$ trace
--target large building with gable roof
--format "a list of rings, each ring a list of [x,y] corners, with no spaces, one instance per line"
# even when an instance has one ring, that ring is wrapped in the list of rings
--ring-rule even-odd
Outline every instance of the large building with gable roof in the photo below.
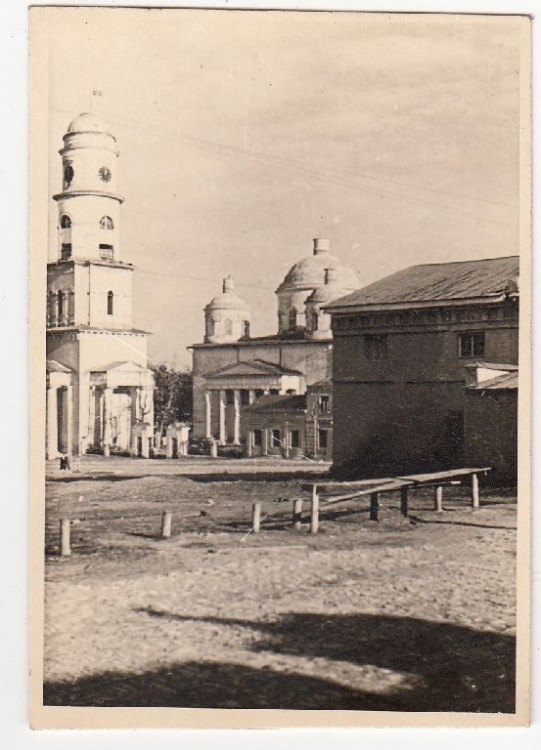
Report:
[[[333,467],[338,474],[364,477],[401,474],[471,465],[492,466],[492,480],[513,481],[517,471],[518,326],[519,322],[519,257],[513,256],[475,261],[417,265],[397,272],[327,305],[324,310],[332,316],[333,346]]]

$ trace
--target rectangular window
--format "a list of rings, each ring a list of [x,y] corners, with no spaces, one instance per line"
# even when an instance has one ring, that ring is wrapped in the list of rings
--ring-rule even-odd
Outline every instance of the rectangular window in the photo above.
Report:
[[[366,358],[374,360],[381,359],[386,359],[388,355],[388,338],[386,334],[369,334],[364,336],[364,353]]]
[[[272,447],[277,448],[281,447],[281,434],[279,429],[272,429],[271,432],[271,443]]]
[[[318,443],[319,449],[326,449],[328,446],[328,430],[324,429],[320,429],[318,432]]]
[[[279,389],[270,389],[269,392],[269,394],[274,396],[279,395]]]
[[[65,260],[70,258],[72,253],[72,244],[70,243],[62,243],[61,248],[61,260]]]
[[[112,260],[114,256],[114,250],[112,245],[100,243],[99,246],[100,254],[100,258],[106,260]]]
[[[298,430],[292,430],[290,433],[290,447],[293,448],[299,448],[300,446],[300,434]]]
[[[255,392],[255,398],[257,399],[261,398],[264,394],[264,390],[260,389],[256,389]]]
[[[233,405],[234,403],[234,391],[232,390],[226,390],[225,394],[226,396],[226,404],[229,405]]]
[[[250,395],[248,390],[241,390],[240,393],[240,401],[241,405],[245,405],[243,406],[249,405],[250,401]]]
[[[479,358],[484,357],[485,351],[485,332],[478,332],[476,333],[465,333],[459,335],[459,358]]]
[[[330,411],[330,396],[328,395],[320,395],[319,398],[319,403],[320,411],[325,414],[328,414]]]
[[[253,440],[254,446],[262,446],[262,430],[260,429],[255,429],[253,432]]]

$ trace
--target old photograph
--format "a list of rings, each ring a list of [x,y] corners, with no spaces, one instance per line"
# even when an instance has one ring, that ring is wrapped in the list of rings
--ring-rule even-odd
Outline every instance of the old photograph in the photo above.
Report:
[[[530,293],[530,19],[524,16],[60,7],[37,7],[30,10],[32,443],[32,707],[35,726],[159,726],[161,714],[144,709],[195,709],[177,721],[231,726],[344,725],[525,725],[528,720]]]

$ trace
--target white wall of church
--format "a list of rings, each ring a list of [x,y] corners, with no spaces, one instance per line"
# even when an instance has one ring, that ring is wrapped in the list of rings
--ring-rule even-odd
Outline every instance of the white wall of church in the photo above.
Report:
[[[77,259],[87,259],[98,260],[102,259],[103,255],[112,252],[105,248],[100,249],[100,245],[109,245],[113,247],[112,258],[116,261],[121,260],[119,227],[120,221],[120,205],[117,200],[99,195],[92,194],[58,198],[59,224],[62,216],[68,216],[71,223],[69,230],[69,238],[71,242],[72,252],[71,257]],[[64,241],[68,239],[66,230],[62,230],[59,225],[59,258],[61,253],[61,247]],[[102,227],[99,223],[110,224],[110,222],[101,221],[107,217],[111,219],[114,228],[110,229]]]
[[[132,324],[132,269],[128,268],[94,264],[88,265],[81,265],[77,264],[75,272],[76,324],[112,328],[129,328]],[[112,291],[112,314],[108,314],[108,295]]]

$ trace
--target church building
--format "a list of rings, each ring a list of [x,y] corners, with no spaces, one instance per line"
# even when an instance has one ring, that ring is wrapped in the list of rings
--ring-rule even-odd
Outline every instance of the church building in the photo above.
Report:
[[[62,191],[53,196],[58,206],[58,256],[47,267],[47,324],[46,333],[47,355],[47,417],[46,456],[51,459],[63,454],[128,452],[148,457],[153,433],[153,375],[147,364],[147,333],[132,326],[132,285],[133,265],[124,260],[120,242],[120,216],[123,199],[118,192],[118,153],[116,140],[107,126],[93,114],[85,113],[73,119],[63,137],[64,145],[60,152],[63,169]]]
[[[305,433],[298,427],[299,418],[309,424],[313,434],[313,413],[308,420],[306,395],[315,384],[328,383],[332,370],[332,336],[330,315],[322,309],[324,305],[357,289],[359,285],[355,272],[330,252],[328,239],[316,238],[314,242],[313,253],[294,264],[276,290],[278,321],[278,333],[260,337],[252,337],[250,333],[251,314],[247,304],[237,295],[232,278],[224,279],[221,293],[214,297],[205,308],[205,342],[193,344],[193,398],[194,418],[193,437],[217,440],[220,445],[242,445],[247,455],[274,453],[270,448],[278,448],[285,457],[295,454],[295,448],[303,447],[306,452],[317,453],[317,445],[307,450]],[[328,417],[325,413],[325,431],[319,431],[325,450],[330,443]],[[295,415],[287,421],[293,402]],[[261,399],[261,410],[255,407]],[[285,431],[282,423],[290,425]],[[292,401],[291,396],[302,397]]]

